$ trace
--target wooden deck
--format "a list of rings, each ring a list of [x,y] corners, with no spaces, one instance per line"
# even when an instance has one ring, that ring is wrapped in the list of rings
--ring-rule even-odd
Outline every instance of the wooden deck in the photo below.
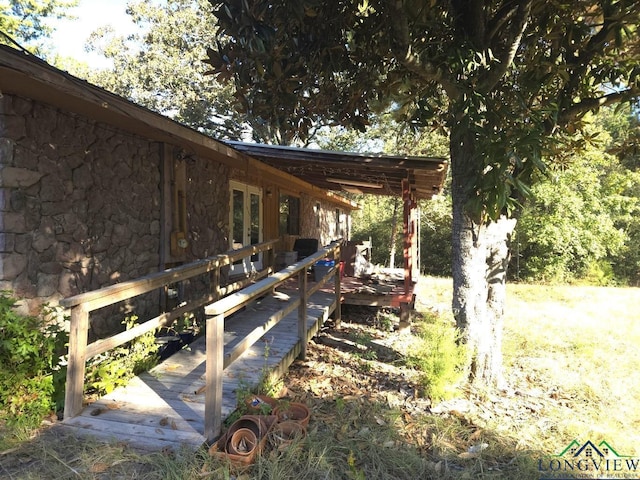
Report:
[[[345,304],[378,307],[391,306],[398,306],[398,302],[407,302],[412,303],[410,299],[413,294],[413,285],[411,285],[411,290],[406,293],[404,282],[404,269],[388,269],[383,269],[371,276],[363,278],[357,277],[343,277],[341,283],[342,303]]]
[[[119,388],[92,404],[84,407],[80,415],[63,421],[59,427],[72,431],[76,435],[87,435],[104,440],[125,442],[131,447],[144,451],[177,450],[182,447],[196,449],[204,443],[205,355],[204,337],[185,348],[151,370],[136,377],[125,387]],[[223,390],[223,420],[236,408],[236,390],[256,386],[265,370],[283,373],[299,354],[301,345],[298,335],[297,311],[283,319],[224,371]],[[291,291],[281,290],[265,297],[225,320],[224,348],[225,354],[251,333],[264,331],[264,322],[267,317],[281,308],[281,295],[296,294]],[[309,298],[307,310],[307,338],[303,341],[308,342],[336,307],[334,292],[319,291]]]

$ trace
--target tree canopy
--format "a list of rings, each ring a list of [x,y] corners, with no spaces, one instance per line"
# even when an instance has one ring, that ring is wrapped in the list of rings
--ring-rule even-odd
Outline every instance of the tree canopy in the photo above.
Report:
[[[108,27],[102,27],[91,35],[88,47],[113,62],[111,67],[92,72],[88,71],[80,73],[88,80],[137,103],[215,137],[237,139],[247,130],[246,116],[237,113],[233,103],[233,86],[212,84],[210,77],[205,76],[207,66],[201,61],[206,55],[206,44],[216,33],[216,23],[204,0],[176,0],[162,3],[145,1],[131,2],[126,11],[138,29],[137,33],[127,36],[118,36]]]
[[[372,112],[390,108],[404,121],[418,128],[430,125],[448,132],[452,174],[453,259],[454,315],[469,350],[469,377],[481,384],[499,384],[501,367],[500,342],[509,241],[523,199],[529,196],[538,172],[573,140],[572,133],[580,129],[583,115],[608,104],[637,100],[640,90],[640,44],[639,40],[640,2],[631,0],[579,0],[552,2],[544,0],[415,0],[346,2],[339,0],[210,0],[221,29],[208,51],[208,62],[219,79],[233,82],[243,109],[279,129],[294,130],[287,138],[304,137],[317,119],[365,130]]]
[[[528,176],[535,167],[544,168],[540,160],[548,137],[561,126],[577,127],[576,120],[590,109],[638,96],[639,75],[637,29],[640,8],[637,1],[607,1],[600,4],[591,0],[565,2],[527,1],[486,1],[456,2],[407,0],[398,2],[317,0],[297,1],[211,1],[221,28],[216,44],[209,49],[209,61],[220,79],[231,79],[242,96],[241,101],[251,114],[304,136],[318,116],[362,130],[368,123],[371,112],[392,105],[398,116],[416,126],[434,124],[449,127],[461,124],[477,145],[476,174],[466,186],[474,192],[468,206],[478,215],[488,214],[494,219],[513,204],[513,190],[527,194]]]
[[[37,40],[51,33],[51,29],[44,20],[48,18],[60,18],[66,15],[65,11],[78,4],[78,0],[13,0],[9,2],[4,1],[0,2],[0,31],[12,37],[14,41],[21,42],[29,42]],[[0,36],[0,43],[11,43],[7,37]]]

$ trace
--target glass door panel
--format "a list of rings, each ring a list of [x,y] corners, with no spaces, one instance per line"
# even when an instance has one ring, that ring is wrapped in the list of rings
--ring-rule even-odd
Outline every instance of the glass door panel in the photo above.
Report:
[[[230,185],[231,195],[230,227],[231,231],[230,248],[236,249],[262,242],[262,193],[259,188],[232,181]],[[262,254],[256,254],[241,261],[235,262],[232,266],[231,272],[236,275],[262,269]]]

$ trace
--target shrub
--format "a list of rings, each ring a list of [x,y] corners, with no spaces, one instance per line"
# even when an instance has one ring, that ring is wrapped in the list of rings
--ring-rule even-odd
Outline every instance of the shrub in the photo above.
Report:
[[[17,300],[4,291],[0,295],[0,371],[0,418],[10,426],[25,427],[35,427],[41,422],[42,418],[56,408],[63,396],[65,370],[62,366],[61,356],[68,337],[61,325],[56,322],[48,323],[45,316],[26,316],[18,314],[14,309]]]
[[[454,393],[462,375],[466,354],[464,346],[459,344],[457,331],[453,326],[435,316],[414,322],[415,330],[415,341],[409,351],[406,360],[407,365],[420,371],[420,383],[423,389],[423,394],[429,397],[434,402],[450,398]]]
[[[110,392],[116,387],[127,384],[129,380],[138,374],[151,368],[157,364],[158,359],[157,354],[159,346],[156,342],[155,332],[151,331],[146,333],[123,345],[106,352],[102,355],[90,359],[87,365],[85,376],[85,388],[90,392],[102,395]],[[138,317],[133,315],[128,317],[122,322],[128,330],[136,324]]]

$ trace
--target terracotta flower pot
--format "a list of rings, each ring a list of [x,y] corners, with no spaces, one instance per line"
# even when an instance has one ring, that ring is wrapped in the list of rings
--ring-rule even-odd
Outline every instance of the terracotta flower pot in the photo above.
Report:
[[[250,455],[256,448],[258,444],[258,439],[255,433],[251,430],[247,428],[240,428],[234,432],[229,441],[227,447],[228,453],[239,455]]]
[[[254,463],[256,456],[262,452],[268,439],[268,433],[277,420],[275,415],[245,415],[232,424],[227,432],[209,447],[209,454],[214,457],[223,460],[228,460],[233,464],[239,467],[245,467]],[[231,443],[234,435],[243,429],[251,431],[249,434],[239,433]],[[255,448],[249,450],[250,444],[253,440],[254,435],[256,439]],[[244,443],[241,442],[244,436]]]
[[[299,422],[291,420],[287,420],[282,422],[281,422],[274,425],[270,434],[270,439],[271,445],[275,448],[282,450],[286,448],[296,440],[306,436],[306,428]]]
[[[277,416],[278,422],[281,422],[289,420],[297,422],[306,427],[308,424],[310,416],[310,411],[308,407],[301,403],[292,402],[287,404],[282,404],[275,408],[274,414]]]

